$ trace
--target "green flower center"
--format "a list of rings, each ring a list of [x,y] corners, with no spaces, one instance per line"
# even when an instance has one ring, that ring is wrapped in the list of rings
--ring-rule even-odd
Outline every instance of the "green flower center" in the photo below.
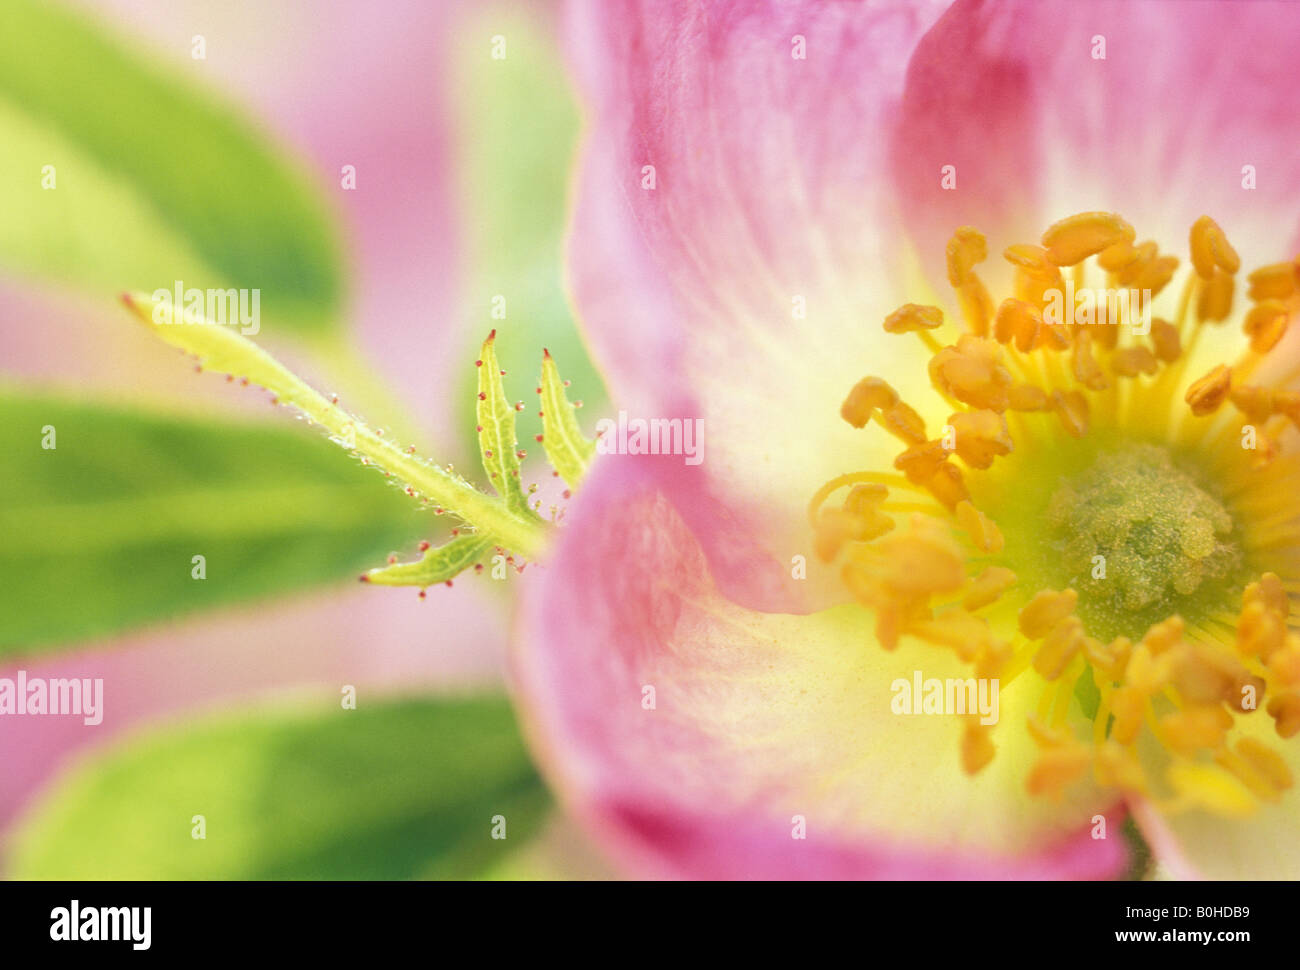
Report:
[[[1191,621],[1229,603],[1232,592],[1239,591],[1244,559],[1234,531],[1233,517],[1220,499],[1209,493],[1159,445],[1139,444],[1100,454],[1089,468],[1058,487],[1049,499],[1044,518],[1045,536],[1052,550],[1051,568],[1059,587],[1072,587],[1079,592],[1078,612],[1092,635],[1106,640],[1118,635],[1138,637],[1151,625],[1176,612]]]

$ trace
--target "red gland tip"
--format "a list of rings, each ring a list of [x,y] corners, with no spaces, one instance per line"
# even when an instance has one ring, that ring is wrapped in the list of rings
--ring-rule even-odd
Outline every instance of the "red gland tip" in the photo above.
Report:
[[[369,583],[369,578],[367,574],[361,574],[358,578],[360,582],[365,583]]]
[[[418,551],[422,552],[427,551],[431,547],[431,543],[427,540],[422,540],[418,545]]]
[[[418,592],[418,599],[422,600],[426,599],[427,595],[426,590],[422,589]]]

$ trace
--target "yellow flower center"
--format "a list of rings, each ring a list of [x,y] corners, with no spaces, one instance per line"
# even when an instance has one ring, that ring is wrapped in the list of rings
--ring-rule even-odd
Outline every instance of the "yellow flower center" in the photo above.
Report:
[[[1029,792],[1057,798],[1089,775],[1100,785],[1155,798],[1167,812],[1193,808],[1244,815],[1292,785],[1290,772],[1276,749],[1241,730],[1246,719],[1270,718],[1281,739],[1300,733],[1300,635],[1291,630],[1291,594],[1300,589],[1300,454],[1290,447],[1300,424],[1300,393],[1288,389],[1300,368],[1252,381],[1300,308],[1300,258],[1251,272],[1242,327],[1249,344],[1233,363],[1218,362],[1194,379],[1188,369],[1204,331],[1233,317],[1239,258],[1216,222],[1204,216],[1190,230],[1191,268],[1170,319],[1154,315],[1157,301],[1180,265],[1113,213],[1088,212],[1048,227],[1039,245],[1013,244],[1002,254],[1012,267],[1013,293],[997,307],[974,268],[987,259],[987,240],[973,227],[958,228],[947,247],[947,265],[962,323],[950,344],[937,336],[951,325],[937,306],[906,304],[883,321],[889,334],[916,333],[929,352],[929,381],[951,412],[938,432],[881,377],[866,377],[849,391],[840,415],[856,428],[875,423],[902,442],[892,470],[869,469],[840,476],[819,489],[809,505],[817,555],[835,564],[850,594],[875,612],[877,639],[889,651],[907,636],[954,652],[980,676],[1006,685],[1021,677],[1038,679],[1042,697],[1028,725],[1040,754],[1025,776]],[[965,771],[976,774],[995,756],[995,727],[968,715],[960,756]]]

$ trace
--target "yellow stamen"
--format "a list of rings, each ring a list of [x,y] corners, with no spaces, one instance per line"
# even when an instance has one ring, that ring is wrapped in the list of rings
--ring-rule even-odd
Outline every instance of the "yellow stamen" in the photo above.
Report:
[[[1149,795],[1164,809],[1245,814],[1293,785],[1287,763],[1270,745],[1236,736],[1241,720],[1269,718],[1282,739],[1300,734],[1300,614],[1290,603],[1300,592],[1300,512],[1292,485],[1300,456],[1289,451],[1300,427],[1300,365],[1266,381],[1261,364],[1300,307],[1300,260],[1270,264],[1248,274],[1250,304],[1234,318],[1235,277],[1241,262],[1219,224],[1204,216],[1190,230],[1191,262],[1186,268],[1114,213],[1086,212],[1053,223],[1038,244],[1013,244],[1002,251],[1013,268],[1013,291],[996,305],[974,268],[988,256],[988,241],[973,227],[960,227],[947,243],[947,272],[966,331],[951,346],[939,343],[945,308],[908,303],[884,319],[887,333],[917,333],[930,353],[929,380],[947,408],[915,408],[881,378],[867,377],[852,388],[840,412],[854,428],[876,423],[902,442],[895,469],[842,475],[819,489],[809,506],[816,554],[837,563],[848,593],[874,612],[875,637],[889,651],[906,636],[949,652],[982,676],[1042,691],[1028,729],[1042,750],[1024,776],[1029,791],[1058,799],[1088,773],[1102,786]],[[1206,361],[1196,350],[1204,325],[1239,318],[1250,347],[1236,361]],[[961,736],[961,769],[975,775],[995,757],[993,728],[968,719]],[[1086,287],[1100,269],[1109,293],[1151,315],[1149,332],[1138,331]],[[1170,316],[1156,315],[1153,305],[1181,272]],[[1069,266],[1076,302],[1062,306],[1063,268]],[[926,495],[904,501],[889,498],[895,488]],[[1148,774],[1142,766],[1163,751],[1164,765]],[[945,422],[937,438],[927,435],[926,419]],[[837,506],[827,502],[838,489],[848,489]],[[1180,392],[1189,409],[1168,406]]]
[[[1056,222],[1044,232],[1041,242],[1047,250],[1047,260],[1058,266],[1071,266],[1118,243],[1131,242],[1135,237],[1134,228],[1114,213],[1100,212],[1085,212]]]

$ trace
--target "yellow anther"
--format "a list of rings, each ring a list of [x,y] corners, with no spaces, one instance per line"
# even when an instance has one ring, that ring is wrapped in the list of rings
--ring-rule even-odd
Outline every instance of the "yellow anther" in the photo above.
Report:
[[[1066,218],[1055,223],[1044,232],[1041,241],[1047,252],[1048,261],[1058,266],[1071,266],[1120,242],[1131,242],[1135,237],[1135,230],[1117,214],[1105,212],[1084,212]]]
[[[1043,247],[1031,244],[1017,244],[1009,247],[1003,252],[1004,257],[1019,270],[1041,282],[1057,285],[1063,282],[1058,266],[1047,259],[1047,252]]]
[[[1049,681],[1057,679],[1083,647],[1085,638],[1082,621],[1072,615],[1061,620],[1047,634],[1033,659],[1033,665],[1036,671]]]
[[[1248,312],[1243,323],[1243,331],[1250,339],[1252,351],[1261,354],[1266,353],[1278,343],[1286,332],[1289,314],[1287,306],[1282,301],[1269,299],[1257,304]]]
[[[1119,349],[1111,358],[1111,367],[1115,374],[1122,377],[1136,377],[1139,373],[1154,374],[1159,368],[1159,364],[1155,356],[1150,349],[1140,344]]]
[[[1091,324],[1075,326],[1076,333],[1087,332],[1099,347],[1114,350],[1118,345],[1121,327],[1105,322],[1095,322]],[[1076,295],[1076,305],[1079,305],[1079,297]],[[1107,314],[1109,320],[1109,307],[1107,307]]]
[[[1220,322],[1227,319],[1231,313],[1235,290],[1235,277],[1215,267],[1212,277],[1202,283],[1197,300],[1197,319],[1208,322]]]
[[[881,503],[889,497],[889,490],[885,485],[877,483],[857,483],[851,488],[843,503],[844,509],[857,514],[863,514],[876,511]]]
[[[1009,402],[1008,390],[1011,384],[1011,375],[1004,364],[1002,349],[995,341],[964,334],[954,346],[946,347],[932,357],[929,364],[929,374],[935,387],[972,407],[990,409],[1000,412],[1005,411]]]
[[[947,462],[949,454],[942,441],[937,439],[912,446],[894,458],[894,467],[905,474],[909,480],[916,484],[925,485],[938,471],[940,467]]]
[[[1300,430],[1300,392],[1294,391],[1279,390],[1274,393],[1273,403],[1276,411],[1284,416]]]
[[[1077,334],[1070,357],[1071,369],[1076,379],[1082,384],[1092,390],[1104,390],[1110,386],[1109,381],[1091,352],[1091,338],[1087,330],[1080,329]]]
[[[1182,354],[1181,340],[1178,329],[1172,324],[1160,318],[1154,318],[1151,323],[1150,335],[1155,356],[1161,362],[1170,363],[1178,359]]]
[[[1250,583],[1243,592],[1243,606],[1258,602],[1284,621],[1290,613],[1290,600],[1280,578],[1274,572],[1264,572],[1258,581]]]
[[[1108,680],[1115,681],[1122,679],[1132,647],[1131,641],[1127,638],[1120,636],[1109,644],[1103,644],[1089,637],[1084,642],[1084,651],[1089,663]]]
[[[927,642],[953,649],[963,661],[970,662],[992,638],[987,621],[983,618],[962,610],[951,610],[931,620],[918,622],[909,627],[908,632]]]
[[[982,645],[975,658],[974,669],[977,677],[989,680],[997,679],[1001,677],[1007,665],[1014,658],[1015,650],[1010,642],[994,638],[989,638]]]
[[[1293,635],[1288,635],[1282,647],[1274,651],[1268,660],[1269,671],[1279,684],[1288,687],[1300,687],[1300,639]]]
[[[1274,299],[1286,300],[1297,290],[1297,265],[1291,262],[1283,262],[1264,266],[1250,273],[1247,278],[1250,285],[1248,297],[1255,301]]]
[[[994,306],[992,298],[983,283],[975,273],[970,272],[957,291],[958,303],[969,333],[977,337],[985,337],[989,334],[990,325],[994,315]]]
[[[904,608],[892,603],[877,604],[877,617],[874,630],[877,641],[887,651],[891,652],[897,648],[900,636],[906,624]],[[852,577],[846,568],[844,576],[846,584],[853,590],[854,586]]]
[[[904,596],[951,592],[960,589],[965,581],[965,558],[960,548],[946,531],[929,525],[917,515],[912,518],[912,531],[907,534],[891,534],[878,543],[879,555],[875,560],[881,582],[890,589]]]
[[[957,413],[949,417],[948,422],[953,432],[954,450],[970,468],[988,469],[996,457],[1008,455],[1015,446],[1003,416],[995,411],[984,409]]]
[[[1013,285],[1013,293],[1016,298],[1042,309],[1064,289],[1065,284],[1058,267],[1052,266],[1056,274],[1055,278],[1048,278],[1018,267],[1014,270]]]
[[[942,326],[944,319],[943,312],[939,307],[909,303],[901,307],[886,318],[883,326],[885,331],[894,334],[931,330]]]
[[[1062,392],[1058,390],[1053,393],[1054,407],[1067,433],[1076,438],[1086,435],[1089,427],[1090,415],[1088,401],[1080,391],[1072,391]]]
[[[1069,345],[1069,335],[1063,326],[1045,324],[1040,308],[1030,303],[1016,299],[1007,299],[999,306],[994,325],[994,335],[998,342],[1004,344],[1014,341],[1018,351],[1028,352],[1043,346],[1060,350]]]
[[[959,503],[970,498],[961,472],[953,463],[947,462],[940,466],[932,477],[922,484],[934,497],[950,510],[954,510]]]
[[[1043,590],[1037,593],[1018,614],[1018,627],[1025,636],[1032,640],[1039,639],[1047,635],[1056,624],[1074,612],[1078,602],[1078,596],[1075,590],[1067,589],[1063,591]]]
[[[864,513],[855,512],[844,509],[822,509],[814,535],[814,551],[822,561],[829,562],[835,558],[846,543],[854,541],[869,541],[892,530],[894,526],[893,519],[873,508]]]
[[[1153,656],[1158,656],[1182,644],[1185,632],[1185,624],[1182,618],[1176,614],[1162,621],[1151,626],[1143,637],[1141,643],[1149,649]]]
[[[892,407],[899,402],[898,394],[887,382],[877,377],[866,377],[859,381],[852,389],[841,407],[841,417],[855,428],[863,428],[876,411]]]
[[[1167,777],[1172,787],[1189,805],[1205,809],[1220,815],[1232,817],[1244,817],[1249,815],[1257,808],[1257,802],[1245,785],[1233,775],[1218,765],[1196,763],[1180,760],[1171,764],[1167,772]]]
[[[1132,241],[1122,240],[1101,251],[1098,255],[1098,263],[1105,271],[1118,273],[1139,260],[1143,257],[1142,251],[1133,245]]]
[[[1047,393],[1040,388],[1029,384],[1019,384],[1010,388],[1008,392],[1008,410],[1022,412],[1048,410],[1049,400]]]
[[[1067,787],[1085,775],[1091,763],[1091,750],[1078,742],[1049,749],[1042,752],[1029,772],[1026,781],[1027,790],[1033,795],[1044,795],[1059,801]]]
[[[1125,263],[1115,271],[1115,278],[1125,286],[1131,285],[1143,268],[1150,263],[1160,255],[1160,247],[1149,240],[1136,246],[1128,242],[1130,249],[1126,255]]]
[[[972,582],[971,586],[963,600],[962,605],[967,611],[976,611],[998,600],[1005,591],[1015,584],[1017,575],[1009,569],[998,566],[988,566]]]
[[[1168,285],[1177,269],[1179,261],[1176,257],[1167,255],[1158,257],[1129,269],[1120,274],[1121,282],[1144,295],[1148,291],[1153,299]]]
[[[974,775],[990,763],[996,753],[996,749],[991,738],[991,732],[988,727],[975,723],[968,723],[963,732],[961,748],[961,756],[963,769],[967,775]]]
[[[1275,728],[1280,737],[1287,738],[1295,736],[1300,730],[1300,690],[1290,688],[1274,696],[1268,703],[1267,712],[1275,721]]]
[[[1188,389],[1185,395],[1185,400],[1190,406],[1193,414],[1197,416],[1206,416],[1216,411],[1227,398],[1231,388],[1231,371],[1227,366],[1220,364],[1203,377],[1195,381]]]
[[[956,507],[956,515],[959,525],[970,537],[975,546],[982,551],[995,554],[1002,551],[1005,545],[1004,537],[994,522],[977,509],[968,501],[960,501]]]
[[[1132,686],[1124,686],[1115,689],[1111,694],[1110,705],[1111,714],[1115,719],[1111,729],[1111,737],[1122,745],[1132,744],[1141,728],[1147,701],[1145,693]]]
[[[1192,226],[1189,236],[1192,262],[1196,272],[1203,280],[1211,280],[1216,266],[1230,274],[1235,274],[1240,267],[1239,257],[1228,241],[1220,226],[1209,216],[1201,216]]]
[[[1153,654],[1149,646],[1144,642],[1138,644],[1133,648],[1125,672],[1125,685],[1149,696],[1160,690],[1169,683],[1172,677],[1176,658],[1171,654],[1167,653],[1157,656]]]
[[[1232,725],[1232,717],[1222,707],[1207,705],[1189,707],[1161,718],[1160,723],[1163,736],[1170,748],[1179,754],[1189,756],[1201,750],[1217,748]]]
[[[1243,607],[1237,623],[1236,644],[1237,649],[1243,656],[1257,656],[1266,660],[1277,650],[1284,645],[1286,633],[1285,620],[1278,617],[1260,603],[1250,603]]]
[[[1104,786],[1113,787],[1132,792],[1144,792],[1147,787],[1145,775],[1137,758],[1127,749],[1112,738],[1105,741],[1096,751],[1095,772],[1098,783]]]
[[[1190,703],[1205,704],[1223,701],[1240,704],[1241,686],[1251,681],[1251,676],[1242,663],[1225,648],[1199,643],[1185,643],[1177,648],[1174,683],[1180,695]]]
[[[900,401],[878,413],[877,420],[884,428],[901,440],[911,445],[919,444],[927,441],[924,420],[915,410],[904,402]]]
[[[1008,344],[1023,330],[1029,329],[1031,337],[1042,323],[1041,311],[1032,305],[1018,299],[1006,299],[998,306],[994,327],[994,337],[1001,344]]]
[[[966,281],[972,268],[987,258],[987,243],[984,235],[973,227],[964,226],[957,229],[949,241],[946,250],[948,280],[953,287],[961,287]]]
[[[1277,412],[1276,401],[1276,393],[1273,389],[1254,385],[1231,388],[1229,396],[1232,403],[1251,423],[1262,424]]]

